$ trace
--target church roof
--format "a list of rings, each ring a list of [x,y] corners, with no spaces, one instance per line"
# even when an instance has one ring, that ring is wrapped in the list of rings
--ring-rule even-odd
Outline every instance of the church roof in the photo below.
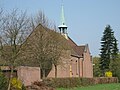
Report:
[[[81,57],[82,57],[84,52],[85,52],[85,45],[83,46],[78,46],[74,47],[75,52]]]
[[[67,27],[65,24],[65,19],[64,10],[64,6],[62,4],[61,15],[61,20],[60,25],[65,25]]]
[[[83,55],[85,51],[86,45],[78,46],[69,36],[68,38],[68,42],[70,45],[72,49],[72,51],[71,55],[77,57],[83,57]]]
[[[71,47],[71,55],[74,56],[79,57],[83,57],[84,51],[85,53],[86,45],[78,46],[68,35],[67,43],[68,41],[68,43]],[[37,30],[37,27],[41,27],[38,29],[45,29],[49,31],[54,31],[50,29],[43,27],[41,24],[36,27]]]
[[[77,46],[77,45],[68,35],[68,42],[71,46],[72,47]]]

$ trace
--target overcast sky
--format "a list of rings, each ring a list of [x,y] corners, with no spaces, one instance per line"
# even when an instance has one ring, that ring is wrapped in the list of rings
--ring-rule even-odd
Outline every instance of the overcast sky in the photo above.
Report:
[[[89,44],[90,50],[92,55],[94,56],[98,56],[100,47],[101,43],[100,45],[101,37],[102,37],[105,26],[109,24],[112,28],[119,43],[120,41],[120,0],[64,0],[64,7],[66,23],[68,27],[68,33],[69,35],[78,45]],[[61,5],[62,0],[0,0],[0,7],[6,10],[6,11],[10,11],[14,8],[18,8],[20,10],[27,10],[27,12],[29,15],[33,15],[39,11],[40,10],[44,11],[45,15],[51,20],[57,24],[55,25],[59,25],[60,21]],[[118,44],[120,50],[120,43],[119,45]]]

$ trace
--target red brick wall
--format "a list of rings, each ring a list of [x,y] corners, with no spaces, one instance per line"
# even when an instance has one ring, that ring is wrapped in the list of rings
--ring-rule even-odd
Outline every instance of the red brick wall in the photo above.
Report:
[[[23,84],[26,86],[31,85],[32,82],[36,81],[40,81],[40,77],[41,79],[40,74],[40,68],[38,67],[34,67],[20,66],[22,67],[18,67],[17,74],[19,79],[22,80]]]
[[[91,54],[90,56],[89,50],[90,49],[86,48],[86,52],[84,53],[83,58],[77,59],[79,58],[73,57],[72,57],[69,59],[64,59],[63,57],[63,63],[60,65],[58,65],[58,69],[57,76],[60,77],[70,77],[70,66],[71,64],[72,76],[73,77],[80,77],[78,76],[83,77],[93,77],[93,68],[91,58]],[[48,76],[49,77],[55,77],[55,72],[54,65]]]
[[[93,77],[93,68],[92,63],[91,56],[89,52],[89,50],[88,48],[84,54],[83,63],[83,77]]]
[[[69,65],[69,59],[64,59],[62,64],[57,66],[57,72],[58,70],[57,75],[57,77],[70,77],[69,71],[70,67],[69,68],[70,63]],[[55,69],[53,65],[52,69],[48,75],[48,77],[55,77]]]

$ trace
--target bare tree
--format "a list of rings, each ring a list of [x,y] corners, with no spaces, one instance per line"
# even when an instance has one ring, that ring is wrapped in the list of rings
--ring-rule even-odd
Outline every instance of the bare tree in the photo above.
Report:
[[[0,9],[0,47],[2,46],[2,42],[1,38],[3,37],[1,37],[2,31],[1,33],[2,26],[2,22],[3,24],[2,17],[3,11],[4,10]],[[0,50],[1,50],[2,49],[0,49]]]
[[[26,44],[27,48],[29,47],[29,49],[27,49],[27,51],[24,55],[28,54],[27,53],[29,53],[29,55],[30,56],[25,57],[27,62],[27,60],[30,60],[31,57],[33,60],[38,62],[41,70],[42,72],[42,76],[44,79],[47,74],[46,73],[46,69],[47,69],[49,73],[49,71],[52,67],[53,64],[55,68],[55,77],[57,77],[57,67],[61,62],[62,64],[61,57],[64,57],[64,55],[68,53],[65,53],[65,49],[68,49],[67,41],[62,35],[57,32],[57,29],[55,25],[50,23],[49,21],[43,12],[39,11],[35,18],[32,18],[31,23],[32,26],[34,30],[32,34],[29,38],[28,42],[30,43]],[[30,55],[30,53],[31,52],[33,52],[32,55]],[[53,28],[52,30],[47,28]],[[31,42],[31,46],[30,44]],[[29,59],[27,59],[28,57]]]
[[[26,12],[21,12],[19,13],[17,9],[15,9],[10,13],[6,13],[3,18],[2,20],[5,22],[2,24],[3,29],[2,27],[2,31],[3,33],[2,35],[3,51],[4,49],[3,56],[5,57],[3,57],[9,67],[11,71],[9,83],[8,88],[8,90],[10,90],[11,83],[10,82],[10,81],[13,76],[13,71],[15,67],[17,64],[16,60],[18,55],[19,49],[20,51],[21,46],[25,40],[25,39],[27,35],[28,30],[30,30],[29,21],[28,16],[27,18]]]
[[[33,31],[30,35],[25,42],[22,47],[21,53],[23,57],[21,57],[21,60],[25,60],[25,62],[23,61],[26,65],[39,66],[41,70],[42,76],[42,78],[45,78],[51,69],[53,64],[55,67],[55,75],[57,78],[57,64],[58,66],[61,62],[62,64],[61,57],[62,57],[66,56],[65,49],[68,49],[67,40],[59,33],[58,33],[56,28],[55,28],[52,30],[48,28],[50,24],[47,23],[49,23],[45,15],[41,12],[39,12],[39,16],[37,18],[39,19],[35,19],[35,22],[34,19],[32,19],[31,24],[32,25],[34,30]]]
[[[3,18],[4,13],[2,7],[0,10],[0,37],[2,34],[2,30],[4,21]]]
[[[4,65],[5,63],[3,60],[3,55],[4,57],[3,52],[4,52],[3,47],[3,42],[2,37],[3,33],[2,29],[3,31],[3,25],[5,21],[3,18],[4,14],[2,7],[0,10],[0,59],[1,65]]]
[[[64,58],[69,58],[70,54],[68,51],[70,51],[71,48],[70,47],[68,44],[67,40],[63,37],[65,36],[63,36],[59,33],[55,31],[57,31],[55,27],[54,29],[55,30],[50,33],[51,37],[51,43],[52,41],[51,45],[52,44],[51,48],[51,52],[50,56],[52,61],[53,66],[54,64],[55,72],[55,78],[57,78],[57,69],[58,65],[62,65],[63,63],[63,58],[66,59]]]
[[[34,16],[31,18],[31,24],[34,30],[36,26],[37,27],[40,23],[43,27],[49,28],[53,28],[54,24],[51,22],[50,21],[44,13],[43,11],[38,11],[38,13]]]
[[[66,52],[69,48],[69,45],[67,44],[67,40],[59,33],[54,29],[55,30],[51,30],[45,27],[40,24],[41,25],[38,25],[27,39],[22,48],[22,52],[23,50],[25,51],[21,53],[23,54],[21,55],[25,57],[20,60],[26,60],[27,65],[29,65],[31,66],[32,63],[32,66],[39,66],[42,72],[41,71],[42,75],[42,78],[45,78],[49,72],[52,68],[52,65],[54,65],[55,69],[55,77],[57,77],[57,66],[61,64],[62,64],[62,60],[61,58],[68,56]]]
[[[42,72],[42,77],[45,78],[46,74],[46,70],[50,69],[51,68],[51,64],[49,56],[50,49],[49,51],[50,47],[50,36],[47,30],[42,25],[38,25],[30,35],[27,39],[25,43],[23,44],[21,52],[20,52],[22,55],[23,56],[21,60],[25,60],[25,64],[27,65],[34,66],[39,66]]]
[[[3,9],[1,7],[0,12],[0,25],[2,20]]]

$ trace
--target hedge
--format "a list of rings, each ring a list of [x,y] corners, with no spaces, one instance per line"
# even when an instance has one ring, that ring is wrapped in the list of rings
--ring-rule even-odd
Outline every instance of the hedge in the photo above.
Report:
[[[106,78],[108,77],[98,77],[94,78],[47,78],[42,81],[48,86],[56,88],[62,88],[60,87],[66,88],[77,87],[80,86],[78,87],[82,86],[85,86],[98,84],[113,83],[118,83],[118,78],[116,77]]]
[[[8,85],[7,79],[0,71],[0,90],[7,90],[7,83]]]

